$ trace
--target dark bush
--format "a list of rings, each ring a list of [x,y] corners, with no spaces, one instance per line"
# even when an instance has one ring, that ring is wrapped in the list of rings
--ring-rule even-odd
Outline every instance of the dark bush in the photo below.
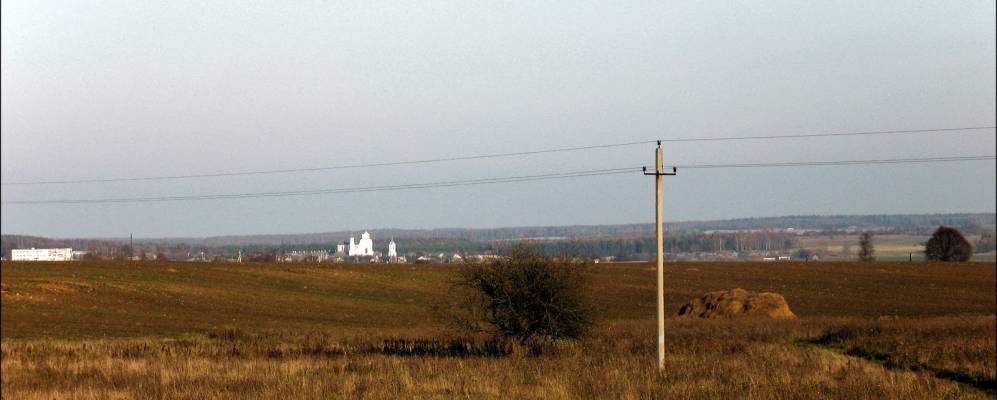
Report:
[[[461,309],[466,313],[457,316],[464,327],[472,330],[488,332],[501,337],[525,343],[532,338],[551,339],[567,338],[572,339],[581,337],[592,324],[592,312],[585,294],[587,264],[578,261],[576,257],[564,256],[556,258],[543,254],[537,249],[524,244],[511,247],[506,256],[489,263],[464,263],[456,285],[463,294]]]
[[[973,253],[972,245],[968,242],[958,230],[952,227],[940,226],[928,241],[925,247],[925,258],[929,261],[956,261],[961,262],[968,261]]]
[[[276,250],[272,250],[264,252],[262,251],[257,251],[251,254],[246,257],[247,261],[252,262],[276,262],[277,258]]]

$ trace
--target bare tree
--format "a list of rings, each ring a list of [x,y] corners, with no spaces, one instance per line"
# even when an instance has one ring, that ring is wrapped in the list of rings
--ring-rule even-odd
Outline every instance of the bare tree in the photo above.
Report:
[[[130,260],[133,254],[133,250],[131,246],[126,243],[119,248],[115,250],[117,250],[114,254],[114,259],[119,260]]]
[[[859,251],[858,256],[860,261],[864,261],[867,262],[871,261],[875,261],[875,250],[874,246],[872,242],[873,234],[868,231],[864,231],[859,237]]]

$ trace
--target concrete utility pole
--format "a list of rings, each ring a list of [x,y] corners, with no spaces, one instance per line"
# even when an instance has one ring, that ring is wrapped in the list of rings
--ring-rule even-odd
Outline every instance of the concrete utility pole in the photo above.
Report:
[[[663,172],[663,151],[659,140],[656,152],[655,172],[649,174],[646,167],[643,168],[645,175],[651,175],[655,176],[656,193],[656,202],[655,206],[656,222],[657,276],[657,311],[658,333],[658,365],[659,371],[664,369],[664,277],[663,265],[664,261],[663,236],[663,207],[662,176],[677,175],[677,170],[674,166],[671,173],[667,173]]]

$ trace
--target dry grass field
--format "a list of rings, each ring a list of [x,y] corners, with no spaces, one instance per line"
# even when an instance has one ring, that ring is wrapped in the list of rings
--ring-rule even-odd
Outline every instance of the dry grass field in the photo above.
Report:
[[[863,263],[674,263],[666,265],[666,308],[673,314],[682,303],[705,292],[736,287],[783,293],[799,320],[667,321],[667,370],[659,375],[655,367],[654,267],[645,263],[597,264],[591,272],[599,323],[583,341],[505,347],[497,354],[481,351],[488,344],[483,337],[455,337],[430,309],[447,299],[454,266],[141,263],[2,263],[2,398],[405,398],[993,398],[997,388],[994,314],[997,310],[995,264]],[[425,339],[424,343],[457,344],[457,350],[412,355],[391,346],[399,339]]]

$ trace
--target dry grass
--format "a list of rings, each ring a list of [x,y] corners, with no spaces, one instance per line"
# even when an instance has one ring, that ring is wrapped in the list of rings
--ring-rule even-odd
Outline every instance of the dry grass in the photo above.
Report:
[[[997,390],[997,350],[994,343],[997,330],[994,318],[947,317],[922,320],[853,321],[829,329],[812,343],[831,346],[847,354],[881,362],[888,368],[931,372],[936,376],[964,383],[993,392]]]
[[[594,335],[579,342],[564,342],[543,346],[541,355],[530,355],[525,349],[504,357],[403,357],[378,354],[377,338],[339,339],[319,333],[222,334],[181,340],[164,339],[66,340],[4,341],[3,346],[3,398],[200,398],[325,398],[329,397],[510,398],[843,398],[988,397],[983,393],[922,373],[887,370],[876,364],[815,347],[794,345],[794,338],[816,337],[832,328],[857,323],[853,320],[813,319],[806,321],[669,321],[667,371],[659,377],[653,362],[653,326],[642,321],[619,321],[603,324]],[[986,323],[993,324],[993,318],[978,317]]]
[[[668,312],[674,312],[681,303],[709,291],[735,287],[783,293],[799,320],[667,321],[667,371],[659,376],[654,363],[654,271],[649,264],[599,264],[592,290],[601,307],[600,322],[592,334],[580,341],[510,348],[508,356],[403,356],[385,339],[423,339],[446,348],[453,339],[427,307],[444,298],[452,266],[373,266],[149,264],[5,264],[2,268],[2,398],[414,398],[990,398],[994,395],[953,378],[994,379],[995,270],[993,264],[685,263],[668,265]],[[473,338],[467,345],[482,345],[482,338]]]

